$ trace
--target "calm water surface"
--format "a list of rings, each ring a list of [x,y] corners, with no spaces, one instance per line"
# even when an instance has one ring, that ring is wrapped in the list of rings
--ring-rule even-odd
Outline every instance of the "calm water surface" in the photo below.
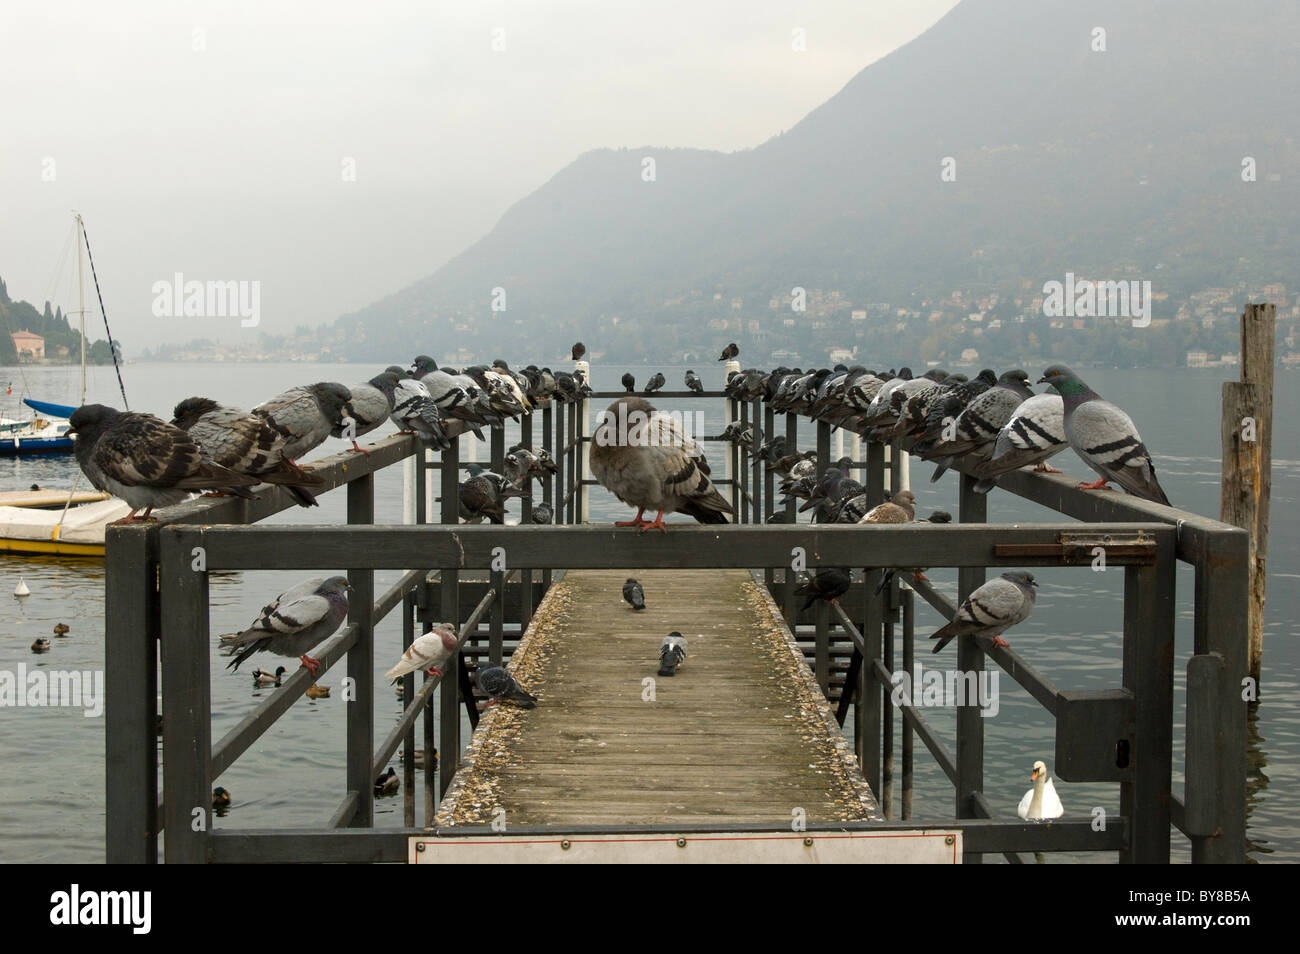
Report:
[[[1253,860],[1300,862],[1300,709],[1297,705],[1300,601],[1300,373],[1277,377],[1269,572],[1262,703],[1251,725],[1249,832]],[[83,861],[103,858],[104,723],[75,709],[0,709],[0,750],[7,770],[0,777],[0,861]],[[344,706],[334,698],[300,702],[219,780],[233,793],[234,805],[221,824],[240,827],[321,825],[343,796]],[[101,670],[103,665],[103,568],[100,562],[0,556],[0,670],[30,668]],[[1176,506],[1213,517],[1219,511],[1219,383],[1233,374],[1219,371],[1089,371],[1084,375],[1095,390],[1129,410],[1156,458],[1160,480]],[[1045,568],[1034,572],[1042,585],[1034,616],[1014,631],[1012,643],[1062,689],[1116,688],[1121,682],[1122,574]],[[134,364],[123,369],[132,408],[168,417],[175,403],[196,393],[247,408],[292,384],[329,379],[352,384],[370,378],[380,367],[348,365]],[[1016,683],[1002,677],[999,714],[986,722],[985,792],[995,806],[1011,814],[1027,789],[1034,760],[1053,761],[1054,723]],[[269,573],[213,575],[211,607],[213,633],[241,630],[268,600],[307,574]],[[226,658],[212,654],[213,738],[219,738],[273,689],[254,690],[247,675],[226,670]],[[70,486],[80,475],[71,457],[0,461],[0,490]],[[1179,565],[1175,766],[1181,766],[1185,663],[1192,646],[1192,571]],[[941,817],[951,812],[952,788],[918,744],[915,802],[917,818]],[[77,369],[25,369],[31,396],[60,403],[77,404]],[[1119,810],[1117,786],[1056,781],[1067,811]],[[917,463],[912,474],[920,509],[957,509],[957,478],[928,483],[930,466]],[[1061,518],[1034,504],[995,490],[988,499],[990,521],[1041,521]],[[398,523],[402,516],[401,468],[390,468],[377,477],[376,521]],[[298,508],[274,518],[275,523],[344,523],[344,494],[330,493],[311,511]],[[596,366],[594,384],[601,390],[618,389],[619,376],[628,369],[641,381],[663,369],[670,389],[680,389],[684,368]],[[394,614],[377,631],[379,673],[400,654],[400,623]],[[112,368],[89,370],[89,400],[121,406]],[[382,737],[397,720],[402,706],[386,685],[379,685],[377,732]],[[592,488],[591,513],[596,521],[624,518],[628,511],[602,489]],[[61,621],[72,629],[47,655],[31,654],[29,644]],[[378,801],[377,825],[401,826],[401,797]],[[15,390],[0,412],[13,417],[22,382],[17,369],[4,369]],[[917,630],[942,625],[940,616],[918,599]],[[1093,476],[1068,450],[1054,462],[1072,475]],[[952,716],[934,712],[932,722],[953,743]],[[930,573],[951,596],[955,591],[955,570]],[[698,369],[710,388],[722,385],[717,364]],[[720,405],[705,410],[709,434],[722,426]],[[10,595],[21,576],[33,591],[24,601]],[[1187,841],[1174,832],[1175,857],[1188,860]],[[716,473],[723,471],[719,447],[706,447]],[[376,574],[380,590],[398,578],[394,572]],[[330,440],[315,456],[335,453],[345,445]],[[342,668],[323,680],[336,687]]]

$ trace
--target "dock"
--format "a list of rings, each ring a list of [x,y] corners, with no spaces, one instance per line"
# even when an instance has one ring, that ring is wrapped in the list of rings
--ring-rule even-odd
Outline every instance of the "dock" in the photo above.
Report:
[[[513,658],[511,672],[540,699],[535,710],[505,704],[488,708],[436,818],[437,826],[488,825],[501,816],[510,824],[566,826],[773,822],[791,825],[793,817],[822,822],[882,820],[876,802],[830,709],[774,603],[745,570],[677,571],[572,570],[548,592]],[[673,629],[688,638],[688,657],[674,677],[657,677],[659,642]],[[646,589],[647,608],[637,613],[621,597],[621,586],[634,575]]]

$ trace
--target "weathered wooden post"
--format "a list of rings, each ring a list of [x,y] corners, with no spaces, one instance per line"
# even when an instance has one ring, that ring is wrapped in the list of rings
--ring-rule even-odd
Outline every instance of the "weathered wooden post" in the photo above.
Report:
[[[1271,474],[1271,448],[1273,393],[1275,306],[1271,304],[1247,304],[1241,318],[1241,382],[1224,382],[1222,389],[1222,453],[1221,520],[1250,531],[1249,570],[1249,671],[1258,688],[1261,670]]]

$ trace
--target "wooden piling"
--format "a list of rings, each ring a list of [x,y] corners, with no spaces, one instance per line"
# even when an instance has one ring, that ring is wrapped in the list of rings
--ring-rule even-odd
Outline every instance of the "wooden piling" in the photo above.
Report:
[[[1241,381],[1223,383],[1221,432],[1222,442],[1221,520],[1250,531],[1249,568],[1249,671],[1258,687],[1260,683],[1270,495],[1275,323],[1274,304],[1247,304],[1241,318]]]

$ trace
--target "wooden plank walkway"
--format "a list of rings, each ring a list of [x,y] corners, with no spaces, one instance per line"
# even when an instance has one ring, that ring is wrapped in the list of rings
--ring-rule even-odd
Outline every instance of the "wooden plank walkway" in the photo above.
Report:
[[[791,822],[801,808],[809,821],[880,819],[876,803],[808,667],[766,592],[743,570],[570,571],[544,598],[509,668],[540,701],[533,711],[504,705],[488,708],[435,820],[435,825],[490,824],[503,808],[506,825],[632,825],[715,822]],[[688,637],[689,655],[675,677],[656,677],[659,644],[672,629]],[[622,583],[634,574],[645,587],[647,610],[635,613],[621,598]],[[654,699],[646,701],[644,678],[654,677]]]

